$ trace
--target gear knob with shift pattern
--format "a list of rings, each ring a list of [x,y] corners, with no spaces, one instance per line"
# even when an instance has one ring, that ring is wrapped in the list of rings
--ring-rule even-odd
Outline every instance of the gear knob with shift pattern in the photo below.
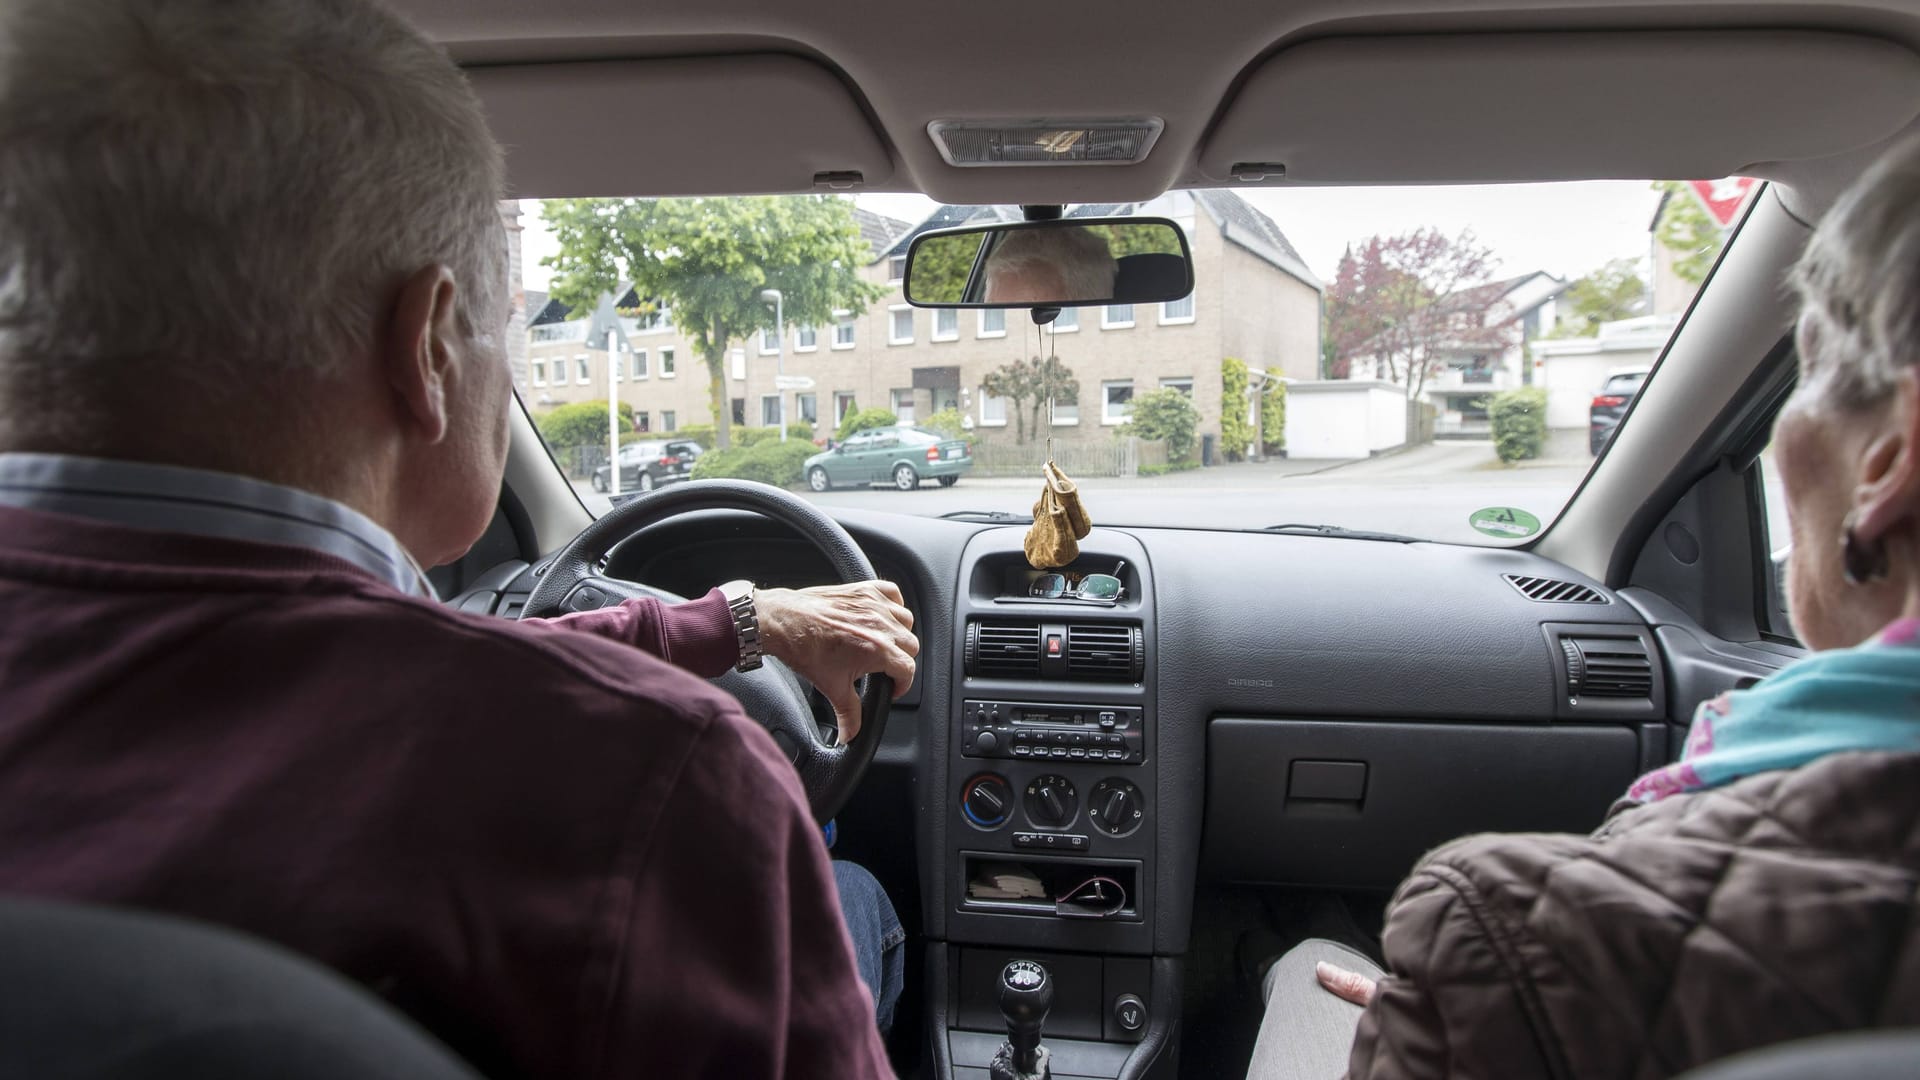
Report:
[[[1008,1028],[1008,1040],[990,1064],[991,1080],[1048,1080],[1048,1052],[1041,1044],[1042,1030],[1053,1001],[1053,982],[1044,966],[1032,960],[1014,960],[1004,967],[998,980],[997,1001]]]

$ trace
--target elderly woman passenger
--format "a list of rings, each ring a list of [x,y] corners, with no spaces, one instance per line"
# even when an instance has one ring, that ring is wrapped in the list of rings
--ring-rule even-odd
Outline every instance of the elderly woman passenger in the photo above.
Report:
[[[1697,710],[1682,759],[1637,780],[1611,818],[1592,836],[1470,836],[1429,854],[1396,893],[1382,938],[1387,972],[1332,942],[1308,941],[1279,959],[1267,974],[1268,1009],[1250,1075],[1386,1077],[1642,1077],[1668,1075],[1752,1047],[1849,1029],[1920,1025],[1920,524],[1920,140],[1896,149],[1858,181],[1825,217],[1790,280],[1799,297],[1799,387],[1776,421],[1775,452],[1791,516],[1790,600],[1795,628],[1814,654],[1747,690],[1720,695]]]

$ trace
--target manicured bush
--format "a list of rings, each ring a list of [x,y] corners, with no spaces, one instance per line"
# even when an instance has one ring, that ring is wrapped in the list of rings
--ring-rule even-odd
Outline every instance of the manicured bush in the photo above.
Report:
[[[944,439],[972,441],[972,434],[966,430],[963,421],[963,415],[956,409],[947,409],[933,414],[917,425],[923,429],[937,433]]]
[[[1286,407],[1287,403],[1286,384],[1277,376],[1270,376],[1261,390],[1261,433],[1263,454],[1272,455],[1281,453],[1285,448]]]
[[[1247,416],[1248,395],[1250,379],[1248,368],[1244,361],[1229,357],[1222,360],[1222,387],[1221,450],[1228,461],[1239,461],[1244,457],[1254,438],[1252,425]]]
[[[801,482],[803,462],[819,450],[810,440],[793,438],[790,433],[789,441],[763,440],[749,447],[736,446],[723,450],[710,450],[698,459],[691,474],[693,479],[724,478],[751,480],[788,488]]]
[[[896,414],[889,410],[881,408],[851,409],[840,424],[835,433],[835,439],[840,442],[861,431],[877,428],[891,427],[899,423]]]
[[[671,432],[653,432],[643,437],[656,439],[695,442],[705,450],[717,449],[717,432],[712,424],[682,426]],[[734,425],[730,433],[734,447],[747,447],[767,439],[778,441],[779,426],[751,427]],[[811,425],[797,422],[788,424],[788,442],[798,439],[811,445],[815,436]]]
[[[1167,442],[1169,462],[1180,461],[1193,451],[1200,414],[1187,395],[1174,388],[1164,388],[1136,395],[1132,401],[1130,422],[1121,430],[1123,434],[1135,435],[1143,439],[1163,439]]]
[[[1493,395],[1488,407],[1496,453],[1501,461],[1507,463],[1539,457],[1546,439],[1546,392],[1539,387],[1525,387]]]
[[[536,426],[548,446],[556,448],[567,448],[591,444],[605,445],[608,439],[608,403],[605,399],[559,406],[534,418]],[[620,432],[632,431],[632,407],[622,402],[619,407]]]

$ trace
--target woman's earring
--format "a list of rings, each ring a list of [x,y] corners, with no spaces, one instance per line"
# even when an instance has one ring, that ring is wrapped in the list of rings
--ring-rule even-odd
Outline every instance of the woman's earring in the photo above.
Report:
[[[1861,540],[1855,532],[1853,515],[1849,513],[1843,525],[1842,547],[1843,577],[1848,584],[1860,585],[1869,581],[1883,579],[1888,575],[1888,563],[1884,545],[1877,542],[1871,543]]]

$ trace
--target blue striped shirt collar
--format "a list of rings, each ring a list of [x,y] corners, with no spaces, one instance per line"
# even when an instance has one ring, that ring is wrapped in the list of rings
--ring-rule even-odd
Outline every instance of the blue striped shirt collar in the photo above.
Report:
[[[310,492],[239,475],[182,467],[56,454],[0,453],[0,505],[88,518],[126,527],[306,548],[347,561],[402,592],[423,597],[435,595],[417,564],[390,532],[349,506]]]

